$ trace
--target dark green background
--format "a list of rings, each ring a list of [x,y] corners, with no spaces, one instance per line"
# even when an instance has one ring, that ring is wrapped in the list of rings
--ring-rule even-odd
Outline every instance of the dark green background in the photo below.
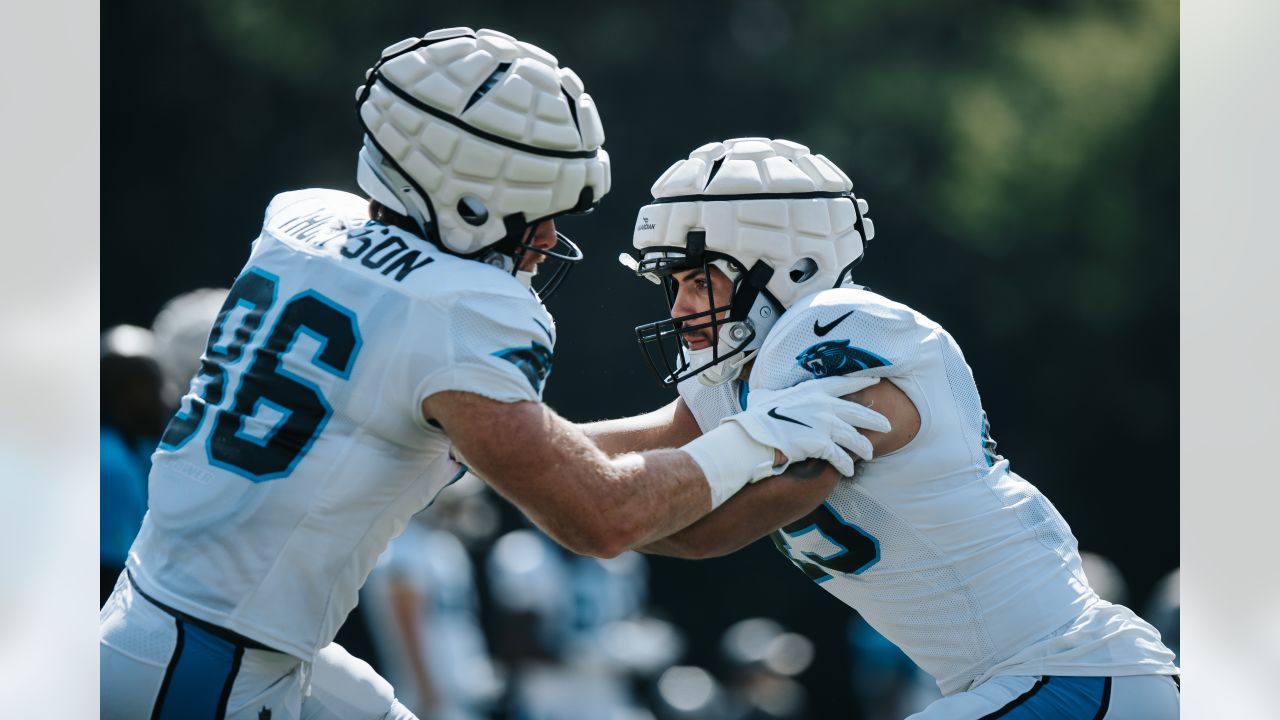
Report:
[[[227,286],[243,264],[268,199],[280,190],[320,185],[353,191],[359,136],[352,94],[381,48],[405,37],[453,25],[496,28],[546,48],[580,75],[602,114],[614,170],[612,191],[595,214],[560,224],[588,255],[550,304],[562,337],[545,399],[573,421],[629,414],[666,403],[634,347],[632,326],[661,317],[666,309],[655,287],[630,277],[613,259],[629,246],[631,224],[654,179],[671,163],[706,141],[748,135],[791,138],[836,161],[869,203],[878,233],[855,277],[873,289],[914,307],[950,329],[973,368],[1000,452],[1048,495],[1067,518],[1084,548],[1115,560],[1130,585],[1130,604],[1140,611],[1155,580],[1178,564],[1177,427],[1178,4],[1171,2],[949,2],[936,0],[783,2],[515,3],[475,0],[464,3],[215,0],[119,1],[102,6],[102,322],[148,325],[164,299],[196,286]],[[688,661],[716,666],[716,640],[727,625],[748,615],[769,615],[816,641],[819,662],[803,676],[815,718],[850,713],[844,633],[848,609],[808,581],[764,541],[729,558],[697,564],[658,559],[651,564],[653,602],[690,634]]]

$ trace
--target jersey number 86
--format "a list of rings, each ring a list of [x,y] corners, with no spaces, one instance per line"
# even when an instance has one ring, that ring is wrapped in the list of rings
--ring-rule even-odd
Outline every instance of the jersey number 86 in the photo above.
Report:
[[[251,267],[235,281],[212,329],[198,372],[182,408],[168,425],[159,444],[162,449],[175,451],[189,442],[209,417],[212,423],[205,447],[209,463],[257,482],[288,476],[319,435],[333,411],[320,386],[283,368],[282,358],[304,333],[319,344],[309,364],[340,380],[348,379],[362,343],[355,313],[311,289],[295,295],[277,307],[278,277]],[[272,323],[267,331],[259,332],[270,316]],[[234,386],[229,403],[224,403],[229,388]]]

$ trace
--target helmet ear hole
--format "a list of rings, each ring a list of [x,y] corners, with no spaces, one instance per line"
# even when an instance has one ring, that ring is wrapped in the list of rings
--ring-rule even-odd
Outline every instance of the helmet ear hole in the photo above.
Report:
[[[798,284],[808,280],[816,274],[819,268],[817,263],[812,258],[806,257],[797,261],[792,267],[789,272],[789,277],[792,282]]]
[[[489,219],[489,213],[483,202],[474,196],[464,195],[459,200],[456,208],[459,215],[464,221],[473,226],[479,226],[484,224]]]

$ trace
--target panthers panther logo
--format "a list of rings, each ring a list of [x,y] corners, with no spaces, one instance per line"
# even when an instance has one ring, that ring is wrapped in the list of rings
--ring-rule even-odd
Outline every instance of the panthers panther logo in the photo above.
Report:
[[[492,354],[516,365],[526,377],[536,391],[541,392],[542,385],[549,374],[552,366],[552,350],[534,340],[529,347],[509,348]]]
[[[821,342],[811,346],[796,357],[798,364],[813,373],[815,378],[843,375],[871,368],[887,366],[891,363],[878,355],[857,347],[850,347],[850,340],[842,340]]]

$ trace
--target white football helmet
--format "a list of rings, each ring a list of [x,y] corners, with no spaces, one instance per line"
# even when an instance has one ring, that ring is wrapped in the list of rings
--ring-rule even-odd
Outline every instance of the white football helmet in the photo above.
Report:
[[[174,296],[164,304],[152,322],[151,330],[154,334],[156,346],[155,357],[164,375],[166,400],[175,407],[200,368],[202,356],[206,348],[211,330],[229,292],[228,288],[201,288]]]
[[[624,255],[624,263],[639,274],[665,286],[672,307],[676,299],[672,272],[716,266],[733,281],[733,295],[720,305],[713,295],[708,311],[637,326],[637,338],[649,364],[664,385],[673,385],[696,374],[702,383],[713,386],[734,379],[759,348],[779,314],[801,297],[845,283],[874,232],[866,201],[853,196],[850,179],[829,160],[792,141],[761,138],[739,138],[704,145],[670,167],[652,187],[653,203],[640,209],[633,237],[639,260]],[[682,337],[710,327],[718,340],[709,348],[691,351]]]
[[[599,114],[577,75],[544,50],[496,31],[451,28],[404,40],[386,48],[356,93],[359,118],[366,132],[358,166],[358,182],[377,202],[410,219],[426,239],[451,253],[496,264],[514,272],[524,251],[532,250],[566,262],[580,261],[582,252],[563,235],[552,250],[541,250],[524,244],[527,229],[557,215],[590,211],[610,189],[610,168]]]

